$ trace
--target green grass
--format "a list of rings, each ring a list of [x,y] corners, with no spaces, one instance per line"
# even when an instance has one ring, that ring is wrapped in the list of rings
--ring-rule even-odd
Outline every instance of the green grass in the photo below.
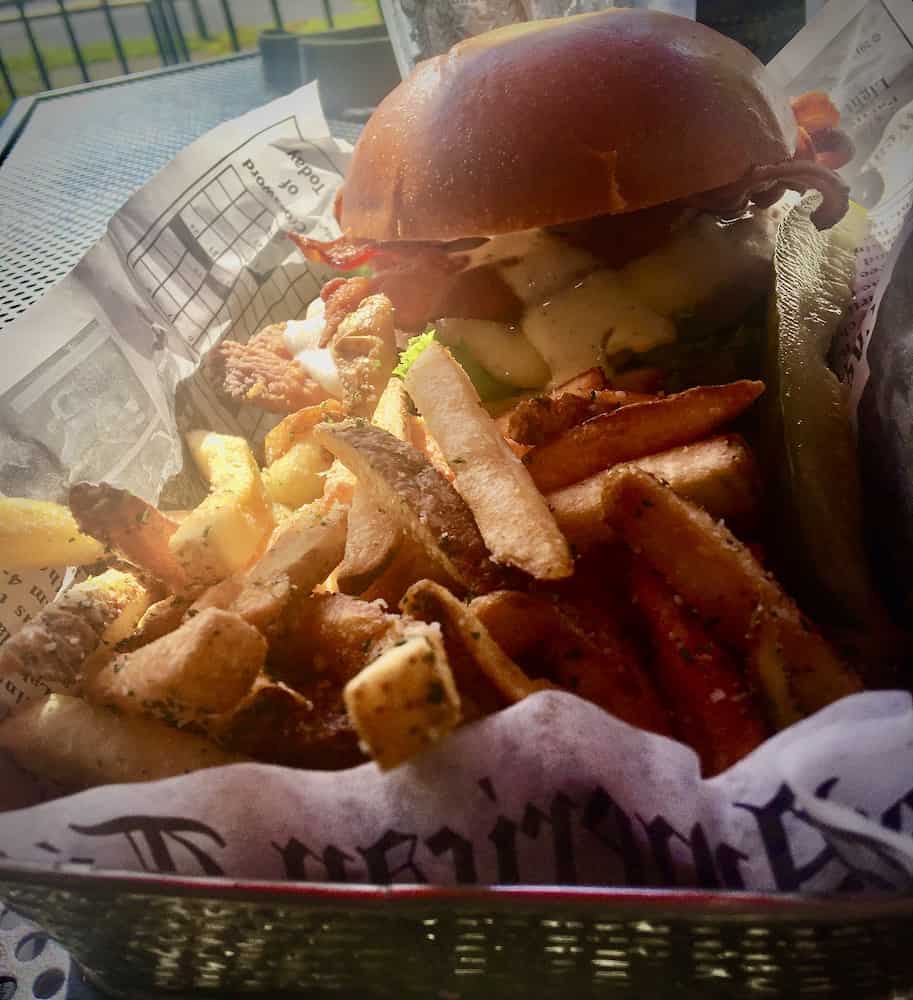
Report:
[[[31,53],[5,56],[6,65],[20,97],[41,92],[44,88]],[[187,45],[194,59],[210,59],[232,54],[233,50],[228,32],[224,31],[207,40],[197,35],[185,34]],[[382,23],[378,5],[372,0],[355,0],[361,9],[334,15],[335,29],[360,27]],[[122,39],[122,48],[132,71],[137,60],[160,60],[159,52],[154,37],[146,37]],[[101,63],[113,63],[118,67],[113,75],[120,74],[115,48],[111,42],[95,42],[80,47],[87,67]],[[67,45],[41,48],[43,58],[54,83],[53,71],[78,66],[72,50]],[[274,25],[238,25],[237,32],[239,46],[242,51],[256,49],[259,32]],[[316,34],[328,30],[326,19],[319,17],[285,24],[286,30],[301,34]],[[0,118],[5,113],[12,101],[5,91],[0,97]],[[142,69],[155,68],[143,63]]]

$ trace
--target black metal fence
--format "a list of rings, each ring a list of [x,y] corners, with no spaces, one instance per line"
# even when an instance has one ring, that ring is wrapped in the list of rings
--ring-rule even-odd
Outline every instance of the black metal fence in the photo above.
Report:
[[[117,14],[129,10],[143,11],[148,22],[148,34],[154,41],[160,63],[167,65],[191,60],[190,38],[209,40],[213,34],[212,13],[218,11],[221,22],[219,32],[226,36],[231,50],[238,53],[242,47],[237,10],[231,0],[209,0],[205,5],[199,0],[62,0],[46,0],[36,3],[25,0],[0,0],[0,29],[8,33],[18,28],[24,36],[39,80],[44,89],[53,89],[51,70],[37,33],[44,22],[55,21],[58,29],[62,26],[65,44],[73,57],[69,64],[76,68],[83,82],[90,82],[89,59],[77,36],[78,23],[90,14],[101,15],[113,58],[124,74],[136,70],[130,63],[130,50],[117,23]],[[9,58],[5,60],[0,35],[0,77],[10,99],[21,96]],[[267,0],[265,6],[271,18],[271,27],[281,30],[286,27],[279,0]],[[328,31],[336,27],[332,0],[320,0],[320,6]],[[245,0],[237,0],[238,6],[243,11]],[[0,88],[0,115],[4,95]]]

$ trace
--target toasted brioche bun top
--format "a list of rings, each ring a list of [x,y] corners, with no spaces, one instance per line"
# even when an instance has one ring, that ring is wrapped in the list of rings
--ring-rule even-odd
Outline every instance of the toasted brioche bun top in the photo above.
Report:
[[[348,236],[379,240],[446,240],[501,233],[641,209],[720,187],[742,178],[752,167],[791,159],[798,130],[787,99],[749,50],[709,28],[686,19],[654,11],[616,9],[603,12],[509,26],[463,41],[446,54],[420,64],[379,106],[358,140],[343,191],[339,222]]]

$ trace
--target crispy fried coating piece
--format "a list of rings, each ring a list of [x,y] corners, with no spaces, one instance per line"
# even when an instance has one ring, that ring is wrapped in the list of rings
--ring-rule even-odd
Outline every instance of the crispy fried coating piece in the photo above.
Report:
[[[285,414],[316,404],[326,397],[324,389],[306,374],[304,369],[296,362],[283,337],[285,323],[267,326],[244,344],[227,339],[211,353],[210,369],[225,393],[234,400],[252,403],[267,411]]]

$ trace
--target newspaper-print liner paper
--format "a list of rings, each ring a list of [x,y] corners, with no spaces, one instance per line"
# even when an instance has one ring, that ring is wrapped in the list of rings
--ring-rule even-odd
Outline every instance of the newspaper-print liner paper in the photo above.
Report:
[[[310,773],[252,763],[146,785],[102,788],[0,815],[2,846],[9,859],[189,874],[341,881],[539,882],[647,885],[654,884],[823,892],[913,888],[913,704],[905,692],[873,692],[848,698],[778,735],[722,776],[701,781],[695,754],[677,743],[636,730],[569,694],[544,693],[456,734],[441,748],[385,776],[370,763],[342,774]],[[184,473],[180,431],[204,425],[257,437],[269,424],[257,411],[227,406],[198,372],[200,359],[223,336],[245,339],[268,323],[300,316],[325,277],[303,262],[282,233],[291,226],[320,237],[334,234],[330,210],[348,153],[330,137],[312,85],[222,126],[191,145],[122,207],[103,238],[69,275],[3,334],[12,348],[0,373],[0,491],[59,500],[71,480],[100,479],[185,507],[200,497],[200,484]],[[833,0],[816,22],[802,32],[773,63],[793,94],[821,86],[834,96],[860,152],[847,175],[871,213],[873,239],[861,249],[857,305],[834,354],[856,400],[865,395],[867,349],[913,195],[910,118],[913,108],[913,15],[887,0],[865,4]],[[50,568],[29,574],[0,571],[0,642],[52,598],[65,571]],[[9,678],[0,690],[8,707],[41,693],[23,679]],[[4,764],[8,806],[23,780]],[[878,327],[879,342],[903,333]]]

